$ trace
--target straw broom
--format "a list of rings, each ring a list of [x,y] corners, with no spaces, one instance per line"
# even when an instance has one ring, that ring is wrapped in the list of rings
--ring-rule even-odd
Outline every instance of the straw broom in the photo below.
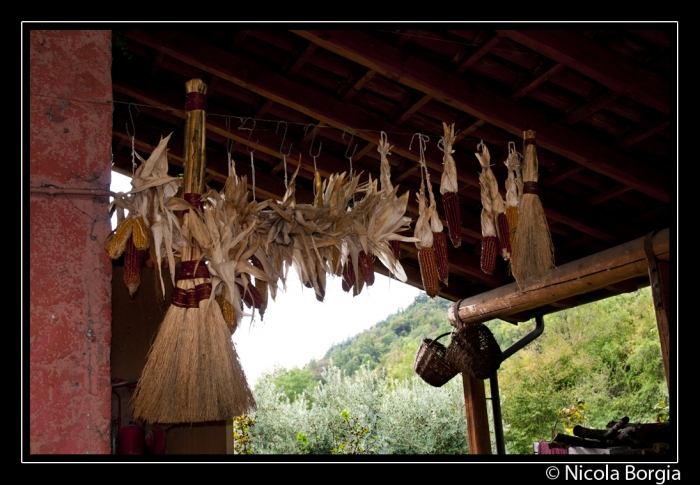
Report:
[[[545,213],[537,193],[538,167],[535,139],[535,130],[524,130],[523,135],[525,147],[524,160],[522,170],[523,192],[518,211],[518,222],[512,245],[512,254],[510,264],[511,270],[518,286],[522,289],[526,286],[526,282],[535,282],[546,277],[550,269],[554,268],[554,249]]]
[[[199,248],[193,243],[188,227],[188,219],[197,216],[204,186],[205,158],[205,114],[204,106],[206,86],[200,79],[186,82],[186,93],[184,199],[194,207],[183,216],[183,233],[192,243],[182,249],[182,265],[173,294],[173,303],[166,314],[151,348],[133,399],[134,416],[150,423],[178,423],[223,420],[245,413],[255,405],[230,337],[230,333],[219,306],[212,297],[209,271],[201,258]]]

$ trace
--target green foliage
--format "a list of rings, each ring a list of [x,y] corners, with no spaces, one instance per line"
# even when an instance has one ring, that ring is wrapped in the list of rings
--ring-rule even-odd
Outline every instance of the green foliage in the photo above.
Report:
[[[252,441],[255,435],[252,431],[256,421],[246,414],[235,417],[233,420],[233,434],[234,454],[252,454],[251,445]]]
[[[290,401],[294,401],[303,393],[309,394],[312,389],[317,385],[320,380],[309,368],[300,369],[296,367],[289,370],[280,368],[276,369],[273,372],[275,385],[285,394]]]
[[[375,454],[374,449],[366,445],[367,436],[370,431],[367,427],[363,426],[359,423],[359,418],[351,415],[345,408],[341,412],[342,424],[338,427],[334,427],[334,441],[338,444],[331,449],[331,453],[336,454]],[[377,442],[377,436],[372,439]]]
[[[469,452],[462,380],[459,376],[438,389],[420,380],[413,369],[413,361],[421,340],[452,331],[445,314],[451,302],[438,298],[430,299],[422,292],[409,307],[398,311],[370,329],[331,348],[323,358],[301,369],[277,369],[260,380],[253,391],[259,408],[251,416],[255,424],[255,432],[247,448],[250,453],[297,454],[464,454]],[[532,442],[549,440],[555,432],[570,432],[577,423],[603,430],[607,422],[629,416],[632,422],[645,422],[668,419],[668,398],[650,289],[641,290],[545,316],[545,330],[542,335],[502,363],[498,373],[506,453],[531,454]],[[504,321],[486,322],[503,350],[534,329],[535,321],[514,325]],[[448,344],[449,336],[440,341]]]

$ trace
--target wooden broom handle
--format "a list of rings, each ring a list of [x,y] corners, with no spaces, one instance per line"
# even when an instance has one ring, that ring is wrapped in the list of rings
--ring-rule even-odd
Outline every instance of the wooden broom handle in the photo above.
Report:
[[[185,83],[187,96],[186,100],[184,136],[184,157],[183,194],[186,198],[202,194],[204,189],[204,179],[206,164],[206,111],[205,106],[207,86],[201,79],[191,79]],[[181,260],[185,261],[198,258],[200,250],[195,247],[184,247]],[[189,215],[185,213],[185,222]]]

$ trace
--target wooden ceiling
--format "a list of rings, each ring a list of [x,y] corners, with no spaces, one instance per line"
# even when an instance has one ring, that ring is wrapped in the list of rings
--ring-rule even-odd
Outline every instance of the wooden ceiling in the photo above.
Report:
[[[588,25],[556,26],[566,30],[491,30],[491,24],[464,24],[465,30],[373,30],[370,23],[357,30],[283,30],[280,25],[231,24],[191,25],[183,30],[115,30],[113,69],[114,111],[113,136],[114,169],[131,176],[131,135],[137,151],[146,156],[166,134],[173,133],[169,147],[172,174],[181,174],[186,80],[201,77],[207,84],[207,183],[219,189],[228,175],[227,154],[230,149],[237,171],[253,183],[250,150],[253,154],[256,196],[280,198],[284,192],[284,159],[290,177],[301,155],[297,201],[312,202],[314,160],[322,176],[349,170],[351,156],[353,170],[379,178],[380,156],[376,148],[382,130],[394,148],[389,158],[394,184],[411,191],[409,213],[417,217],[415,194],[420,186],[419,149],[412,139],[417,132],[431,137],[424,154],[438,199],[443,152],[437,146],[443,123],[454,123],[458,133],[454,156],[459,174],[463,245],[456,249],[449,242],[450,278],[440,295],[452,300],[479,294],[514,281],[501,258],[493,276],[482,273],[479,262],[481,245],[479,163],[474,154],[480,140],[488,146],[501,191],[506,177],[505,161],[509,141],[522,150],[522,131],[528,128],[536,131],[539,163],[539,194],[549,222],[558,266],[673,225],[677,163],[675,125],[676,47],[676,23],[617,24],[608,30],[585,30]],[[630,281],[539,310],[544,312],[636,289],[643,281]],[[401,260],[412,285],[422,288],[415,246],[403,245]],[[387,274],[379,261],[375,270]]]

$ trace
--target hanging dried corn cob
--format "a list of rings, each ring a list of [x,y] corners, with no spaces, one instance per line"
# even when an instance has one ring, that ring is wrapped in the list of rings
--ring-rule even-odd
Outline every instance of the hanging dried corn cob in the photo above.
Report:
[[[477,147],[479,151],[476,155],[482,167],[485,182],[488,186],[488,191],[492,200],[491,211],[497,235],[497,252],[507,262],[510,258],[511,253],[510,232],[507,219],[505,212],[505,205],[502,197],[500,194],[497,181],[490,167],[490,155],[488,149],[482,141]]]
[[[391,150],[394,146],[388,144],[387,135],[383,130],[380,134],[380,139],[377,150],[380,154],[381,159],[380,170],[380,178],[381,188],[385,195],[393,191],[393,185],[390,178],[390,165],[387,156],[391,154]],[[394,257],[397,261],[400,256],[400,240],[391,240],[389,243]]]
[[[518,285],[522,290],[526,285],[526,280],[531,279],[535,282],[546,277],[550,269],[554,267],[554,249],[545,213],[537,193],[538,167],[535,138],[535,131],[526,129],[523,133],[524,145],[524,159],[522,171],[523,187],[523,194],[519,206],[517,230],[513,242],[513,256],[510,263],[512,272]]]
[[[476,153],[483,170],[479,174],[482,207],[481,216],[482,242],[480,265],[483,272],[487,274],[492,274],[496,267],[497,251],[497,237],[496,228],[493,215],[493,200],[491,196],[491,184],[487,173],[490,169],[488,163],[488,157],[481,153]],[[484,145],[481,143],[477,146],[477,150]],[[488,153],[487,149],[483,146],[483,150]]]
[[[456,164],[452,156],[454,152],[452,148],[455,140],[454,123],[449,126],[443,122],[443,127],[444,133],[438,145],[444,151],[443,160],[443,171],[441,179],[440,192],[442,195],[443,204],[450,237],[453,247],[458,248],[461,244],[461,212],[458,193]]]
[[[434,247],[433,249],[434,237],[431,225],[432,216],[435,209],[434,205],[427,206],[426,196],[425,179],[427,175],[427,170],[424,160],[424,155],[425,145],[429,138],[427,136],[417,133],[419,139],[421,179],[421,183],[420,190],[417,196],[419,208],[419,215],[415,225],[414,236],[419,240],[415,242],[418,252],[418,258],[420,271],[424,289],[427,295],[432,298],[438,295],[440,289],[439,276]]]
[[[126,248],[124,252],[124,281],[132,299],[140,284],[141,278],[141,269],[146,253],[144,249],[137,248],[133,241],[133,237],[130,237],[126,244]]]
[[[506,187],[506,215],[510,232],[510,236],[511,246],[513,241],[515,232],[518,224],[518,208],[522,194],[523,184],[521,170],[521,155],[517,152],[516,147],[514,142],[509,142],[508,145],[509,152],[507,160],[504,163],[508,170],[508,176],[505,183]]]
[[[268,299],[268,283],[260,278],[255,278],[255,287],[260,295],[261,297],[261,304],[257,311],[259,311],[261,320],[263,319],[264,313],[267,307]],[[263,265],[259,259],[254,255],[251,258],[251,263],[257,268],[264,271]]]
[[[429,174],[426,168],[426,184],[429,195],[430,205],[433,210],[430,219],[430,224],[433,235],[433,246],[438,274],[438,278],[443,284],[448,285],[449,271],[449,263],[448,259],[446,237],[442,223],[439,218],[436,201],[433,192]]]
[[[235,310],[232,304],[226,299],[227,293],[227,287],[225,283],[221,283],[218,288],[219,293],[215,297],[215,298],[221,309],[222,314],[227,325],[232,335],[236,331],[237,325]]]

